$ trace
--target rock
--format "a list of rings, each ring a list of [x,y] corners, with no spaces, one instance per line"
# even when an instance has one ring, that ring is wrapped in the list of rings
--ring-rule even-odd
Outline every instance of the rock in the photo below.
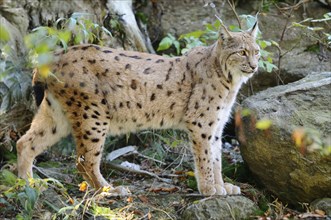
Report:
[[[245,197],[241,196],[230,196],[223,198],[207,198],[199,201],[187,207],[183,213],[181,219],[187,220],[204,219],[216,220],[231,219],[247,219],[253,214],[257,207],[254,202]]]
[[[310,204],[311,210],[320,210],[324,211],[326,215],[331,217],[331,198],[321,198],[323,199],[318,199],[314,201]]]
[[[331,197],[331,157],[324,155],[317,151],[311,153],[303,151],[312,147],[317,147],[326,146],[330,146],[331,142],[331,104],[330,100],[331,82],[331,72],[323,72],[321,73],[314,73],[294,83],[289,84],[268,89],[246,99],[242,104],[242,108],[249,109],[251,113],[250,116],[236,116],[237,136],[241,143],[241,152],[244,160],[252,172],[267,189],[284,201],[296,205],[300,202],[310,202],[318,198],[327,197]],[[255,128],[256,119],[271,119],[272,125],[269,129],[263,130],[259,130]],[[299,140],[307,141],[301,143],[303,148],[299,149],[291,138],[295,130],[302,134]],[[303,127],[307,130],[296,130],[299,127]],[[316,133],[320,133],[320,138]]]

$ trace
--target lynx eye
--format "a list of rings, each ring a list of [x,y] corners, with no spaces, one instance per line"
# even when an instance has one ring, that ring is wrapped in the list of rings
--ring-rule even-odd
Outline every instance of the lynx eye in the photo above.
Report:
[[[242,50],[237,53],[241,56],[246,56],[246,51],[244,50]]]
[[[255,50],[255,55],[259,55],[259,50]]]

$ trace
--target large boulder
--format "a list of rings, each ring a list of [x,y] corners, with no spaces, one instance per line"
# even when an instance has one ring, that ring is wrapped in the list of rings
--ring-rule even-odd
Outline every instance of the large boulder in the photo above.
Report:
[[[258,209],[254,202],[245,197],[241,196],[227,196],[229,197],[211,198],[207,198],[194,203],[186,208],[183,214],[181,219],[188,220],[208,219],[212,220],[235,219],[249,219],[256,210]]]
[[[312,148],[320,148],[324,149],[331,144],[331,72],[324,72],[311,74],[304,78],[296,82],[289,84],[268,89],[246,99],[242,105],[242,109],[249,109],[250,114],[241,115],[237,113],[236,119],[237,129],[237,136],[241,143],[241,152],[244,160],[252,172],[263,185],[270,191],[284,201],[296,205],[300,202],[310,202],[318,198],[327,197],[331,197],[331,159],[330,155],[322,154],[320,150],[309,152]],[[256,128],[255,123],[262,119],[270,119],[272,123],[271,127],[265,126],[264,130],[260,130]],[[298,126],[303,128],[298,130]],[[297,145],[302,146],[299,149]],[[269,124],[267,120],[265,124]]]

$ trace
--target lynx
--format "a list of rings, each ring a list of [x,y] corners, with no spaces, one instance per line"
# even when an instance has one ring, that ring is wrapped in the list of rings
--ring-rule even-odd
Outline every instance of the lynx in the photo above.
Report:
[[[94,45],[79,45],[68,48],[66,52],[62,51],[55,53],[56,60],[52,63],[51,68],[52,75],[46,78],[42,77],[38,70],[34,71],[33,83],[40,106],[27,133],[17,142],[18,160],[18,175],[23,178],[32,177],[32,171],[33,161],[35,157],[67,135],[72,134],[75,140],[77,155],[76,165],[78,170],[89,183],[97,189],[109,185],[100,172],[100,163],[104,142],[107,135],[118,135],[145,129],[167,129],[172,128],[185,130],[189,136],[195,164],[195,174],[197,179],[199,192],[204,195],[217,195],[240,194],[240,188],[232,184],[223,182],[221,161],[222,145],[221,138],[224,126],[228,120],[237,94],[242,84],[248,80],[258,69],[259,47],[256,43],[256,37],[258,28],[256,23],[253,28],[242,32],[229,32],[225,26],[221,26],[219,39],[212,45],[208,47],[196,47],[183,56],[170,58],[151,54],[113,49]]]

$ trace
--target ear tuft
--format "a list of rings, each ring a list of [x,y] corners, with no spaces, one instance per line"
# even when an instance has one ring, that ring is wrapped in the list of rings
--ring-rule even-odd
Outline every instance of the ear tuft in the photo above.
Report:
[[[256,39],[259,31],[258,24],[258,22],[256,21],[252,28],[249,30],[248,31],[249,34],[255,39]]]

